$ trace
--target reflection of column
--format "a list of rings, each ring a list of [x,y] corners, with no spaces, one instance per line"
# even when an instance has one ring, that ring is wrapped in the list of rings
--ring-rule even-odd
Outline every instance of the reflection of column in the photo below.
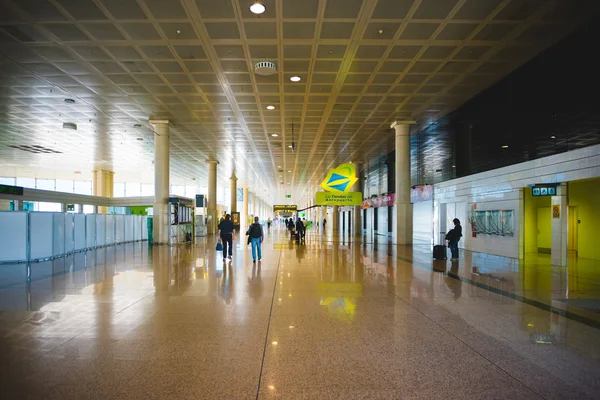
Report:
[[[552,242],[551,255],[552,265],[561,266],[567,266],[568,242],[568,213],[567,190],[567,183],[563,183],[557,187],[557,195],[551,197],[552,205],[551,209],[552,217]]]
[[[248,198],[249,194],[248,187],[244,187],[243,190],[243,212],[241,218],[240,218],[243,225],[242,229],[246,232],[248,225],[249,214],[248,216],[249,208],[249,200]]]
[[[362,237],[362,225],[361,210],[360,206],[355,206],[353,209],[353,219],[352,234],[358,238]],[[358,180],[354,186],[353,189],[354,192],[361,192],[362,194],[363,188],[363,175],[361,170],[362,168],[362,163],[358,161],[355,165],[358,177]]]
[[[153,211],[153,244],[168,244],[169,236],[169,206],[168,202],[169,194],[169,120],[149,120],[150,124],[154,127],[154,181],[155,195]]]
[[[332,230],[335,232],[339,231],[339,206],[333,206],[332,226]]]
[[[218,221],[217,214],[217,169],[218,161],[214,160],[207,160],[208,166],[208,205],[207,210],[208,220],[208,230],[209,234],[216,234],[217,222]]]
[[[408,245],[412,244],[412,205],[410,202],[410,180],[411,176],[410,171],[410,124],[396,121],[391,126],[395,131],[395,139],[396,171],[395,176],[396,180],[395,185],[396,207],[396,225],[394,233],[394,242],[399,245]]]
[[[95,196],[111,198],[113,197],[114,183],[114,172],[100,169],[98,169],[93,171],[92,183],[93,185],[93,195]],[[108,207],[102,206],[98,206],[98,213],[105,214],[108,212]]]
[[[237,178],[233,172],[232,175],[230,179],[231,183],[230,204],[230,212],[231,214],[235,212],[237,212]]]

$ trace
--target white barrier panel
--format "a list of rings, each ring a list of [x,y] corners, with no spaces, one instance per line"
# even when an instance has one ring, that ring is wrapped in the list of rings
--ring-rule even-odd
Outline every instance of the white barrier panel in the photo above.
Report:
[[[96,215],[92,214],[87,214],[89,215],[85,215],[86,221],[86,248],[91,248],[96,246]]]
[[[30,255],[31,259],[35,259],[48,258],[53,256],[53,224],[54,216],[52,213],[40,212],[30,213]]]
[[[96,214],[96,246],[102,246],[106,245],[106,216],[102,214],[98,214],[97,216]]]
[[[65,220],[65,226],[64,230],[65,234],[65,246],[64,253],[72,253],[75,247],[74,244],[74,214],[70,213],[64,214]]]
[[[86,242],[86,233],[87,235],[86,226],[86,214],[74,214],[74,250],[77,251],[85,249],[87,247]]]
[[[131,228],[131,235],[129,240],[131,240],[135,241],[140,240],[139,236],[140,232],[141,218],[139,215],[132,215],[129,224]]]
[[[0,215],[0,239],[0,261],[19,261],[27,258],[27,212],[1,212]]]
[[[65,214],[61,213],[53,213],[53,236],[52,234],[53,242],[53,247],[52,256],[60,255],[65,253],[65,231],[64,233],[65,225]]]
[[[115,215],[115,243],[122,243],[126,241],[125,230],[125,216],[123,215]]]
[[[105,244],[107,245],[111,245],[115,243],[115,222],[114,215],[106,215],[106,229],[105,227],[106,233],[106,240]]]
[[[147,225],[148,217],[146,216],[142,216],[141,235],[142,240],[147,240],[148,238],[148,230]]]

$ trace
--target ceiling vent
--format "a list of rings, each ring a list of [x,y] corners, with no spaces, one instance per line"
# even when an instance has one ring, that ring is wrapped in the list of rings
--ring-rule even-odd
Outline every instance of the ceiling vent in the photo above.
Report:
[[[55,150],[51,149],[38,145],[9,145],[9,147],[20,150],[25,151],[36,154],[42,153],[49,154],[59,154],[62,152]]]
[[[77,130],[77,125],[75,123],[69,122],[64,122],[63,125],[63,129]]]
[[[262,61],[255,64],[255,72],[257,75],[266,76],[270,76],[276,74],[277,72],[275,63],[268,61]]]

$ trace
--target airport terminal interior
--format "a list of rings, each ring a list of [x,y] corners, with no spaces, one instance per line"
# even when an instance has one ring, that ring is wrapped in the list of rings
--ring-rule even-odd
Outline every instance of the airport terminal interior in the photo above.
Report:
[[[595,54],[600,33],[600,3],[594,0],[2,0],[0,8],[0,397],[10,399],[600,399],[600,81]]]

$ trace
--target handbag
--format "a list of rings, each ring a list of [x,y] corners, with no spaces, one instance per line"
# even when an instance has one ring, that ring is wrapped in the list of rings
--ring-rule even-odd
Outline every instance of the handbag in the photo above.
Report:
[[[216,246],[216,251],[223,251],[223,247],[221,242],[219,241]]]

